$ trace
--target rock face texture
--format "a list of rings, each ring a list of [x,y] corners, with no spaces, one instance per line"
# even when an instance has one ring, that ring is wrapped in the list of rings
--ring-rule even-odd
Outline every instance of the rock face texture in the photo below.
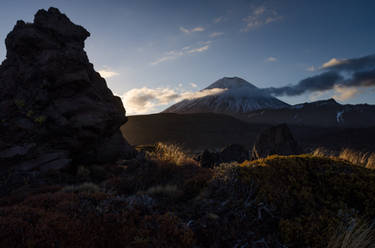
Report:
[[[301,154],[302,152],[301,148],[299,147],[292,134],[290,130],[286,124],[282,124],[270,128],[263,131],[257,138],[252,151],[252,159],[264,158],[270,155],[290,155]]]
[[[101,162],[113,160],[121,156],[132,156],[135,152],[122,137],[118,128],[127,121],[125,110],[119,97],[114,96],[103,78],[95,71],[84,50],[84,40],[91,35],[86,29],[71,22],[68,17],[55,8],[51,8],[47,11],[41,9],[35,14],[34,23],[18,22],[6,38],[7,55],[0,68],[0,162],[3,167],[9,166],[22,170],[35,170],[60,169],[72,163],[93,162]]]

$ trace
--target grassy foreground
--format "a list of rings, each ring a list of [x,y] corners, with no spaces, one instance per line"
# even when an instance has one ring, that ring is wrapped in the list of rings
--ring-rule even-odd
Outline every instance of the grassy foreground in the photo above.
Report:
[[[262,160],[223,164],[213,169],[202,168],[175,147],[160,146],[153,152],[149,152],[145,159],[131,160],[105,166],[83,165],[70,172],[50,172],[39,176],[16,188],[12,188],[0,198],[0,247],[286,247],[374,247],[374,231],[371,224],[375,217],[375,171],[351,164],[343,160],[309,155],[289,156],[272,156]]]

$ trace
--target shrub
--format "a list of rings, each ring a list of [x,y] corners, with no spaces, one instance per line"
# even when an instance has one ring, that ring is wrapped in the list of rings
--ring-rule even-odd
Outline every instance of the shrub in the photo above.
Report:
[[[90,170],[84,166],[78,166],[76,176],[79,177],[77,178],[81,180],[88,181],[90,178]]]
[[[93,183],[89,183],[88,182],[78,185],[73,185],[65,186],[62,190],[62,192],[82,193],[93,193],[102,192],[102,189],[97,185]]]
[[[112,201],[111,197],[101,194],[92,194],[80,195],[60,192],[53,194],[47,194],[31,197],[20,204],[12,207],[0,208],[0,247],[91,247],[192,247],[194,243],[194,235],[190,228],[177,217],[170,213],[160,214],[146,214],[139,210],[127,208],[126,203],[121,204],[114,204],[114,202],[122,203],[121,200]]]
[[[175,185],[159,185],[157,186],[153,186],[148,189],[144,192],[139,192],[142,194],[144,193],[149,195],[152,196],[161,197],[165,197],[171,200],[175,200],[180,198],[183,194],[183,192]]]
[[[260,187],[256,197],[257,201],[261,201],[275,209],[274,214],[280,217],[279,230],[282,241],[289,247],[318,247],[325,246],[328,239],[342,218],[337,213],[342,212],[347,214],[352,213],[353,217],[359,215],[371,219],[375,217],[375,172],[364,168],[353,166],[345,161],[306,155],[298,156],[274,156],[251,162],[244,162],[238,173],[239,180],[249,183],[253,182]]]

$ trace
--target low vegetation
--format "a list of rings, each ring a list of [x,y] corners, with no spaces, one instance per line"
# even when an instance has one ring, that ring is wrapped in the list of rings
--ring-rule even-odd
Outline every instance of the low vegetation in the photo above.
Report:
[[[317,148],[317,150],[316,148],[312,154],[316,156],[324,156],[343,159],[357,165],[363,166],[363,167],[371,169],[375,169],[375,153],[367,152],[357,151],[350,149],[347,148],[340,151],[339,152],[331,151],[321,147]]]
[[[352,164],[341,159],[309,155],[287,156],[272,156],[265,159],[235,163],[226,163],[211,169],[199,167],[195,161],[178,149],[159,144],[159,148],[149,152],[144,159],[140,158],[102,166],[81,165],[71,172],[49,172],[29,180],[27,184],[12,189],[12,193],[3,193],[0,199],[0,247],[224,247],[327,247],[332,248],[373,247],[374,230],[371,224],[375,218],[375,171]]]
[[[147,152],[147,156],[148,158],[153,160],[166,162],[173,163],[177,165],[188,164],[197,164],[195,160],[194,160],[183,152],[183,151],[179,146],[172,144],[168,144],[160,142],[158,142],[155,146],[153,151],[149,152]]]
[[[374,226],[367,223],[361,220],[354,219],[349,225],[340,227],[337,231],[335,235],[331,237],[330,242],[329,240],[328,248],[371,248],[375,247],[375,230]]]

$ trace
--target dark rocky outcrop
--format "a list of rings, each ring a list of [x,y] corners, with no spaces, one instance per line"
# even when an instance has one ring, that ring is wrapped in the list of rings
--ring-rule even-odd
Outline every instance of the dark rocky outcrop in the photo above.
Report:
[[[302,151],[298,144],[295,140],[290,130],[286,124],[282,124],[267,129],[262,132],[257,138],[252,150],[252,159],[264,158],[270,155],[292,155],[301,154]]]
[[[55,8],[51,8],[47,11],[41,9],[35,14],[34,23],[18,22],[6,38],[7,55],[0,68],[0,163],[3,168],[8,166],[22,170],[43,170],[63,168],[72,163],[93,162],[101,162],[114,160],[121,156],[134,156],[134,151],[122,137],[118,128],[126,122],[125,111],[120,98],[115,96],[107,86],[105,80],[95,71],[84,50],[84,40],[91,35],[86,29],[71,22],[68,17]]]
[[[207,150],[206,150],[201,154],[199,155],[198,159],[200,163],[201,166],[205,168],[212,168],[216,165],[223,163],[231,162],[235,161],[240,163],[244,161],[249,159],[249,151],[245,149],[242,145],[234,144],[233,144],[226,147],[220,152],[211,152]]]

